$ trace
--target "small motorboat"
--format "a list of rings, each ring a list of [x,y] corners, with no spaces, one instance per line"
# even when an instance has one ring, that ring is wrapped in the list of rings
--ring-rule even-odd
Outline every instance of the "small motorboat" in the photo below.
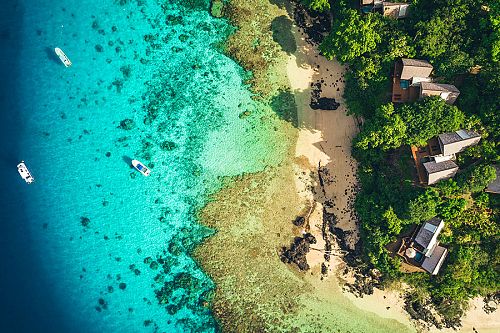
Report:
[[[18,171],[21,177],[29,184],[33,183],[35,180],[28,169],[24,161],[21,161],[17,166]]]
[[[55,52],[59,58],[63,63],[66,67],[70,67],[72,64],[72,63],[66,55],[60,48],[56,47],[55,50]]]
[[[149,171],[151,170],[144,165],[144,164],[137,160],[132,160],[132,166],[141,173],[145,176],[149,176],[151,171]]]

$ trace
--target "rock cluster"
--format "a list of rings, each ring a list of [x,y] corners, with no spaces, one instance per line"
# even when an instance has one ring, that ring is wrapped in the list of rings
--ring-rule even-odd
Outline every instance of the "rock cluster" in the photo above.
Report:
[[[285,263],[295,263],[300,270],[308,270],[309,266],[306,259],[306,256],[310,249],[310,244],[315,244],[316,240],[314,236],[309,233],[305,233],[302,237],[296,237],[289,248],[283,247],[280,255],[280,259]]]

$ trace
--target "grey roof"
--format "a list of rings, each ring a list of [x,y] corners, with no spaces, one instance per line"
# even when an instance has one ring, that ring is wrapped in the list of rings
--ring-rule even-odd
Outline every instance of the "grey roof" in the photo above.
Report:
[[[431,73],[433,68],[431,64],[424,60],[415,59],[411,59],[401,58],[402,66],[400,79],[404,80],[408,80],[414,77],[422,77],[427,78]]]
[[[496,170],[496,179],[494,180],[487,186],[486,191],[492,193],[500,193],[500,166],[498,165],[494,165],[494,166]]]
[[[447,92],[451,92],[460,93],[460,91],[453,85],[449,84],[445,84],[428,82],[421,82],[421,86],[422,90],[440,91]]]
[[[415,240],[417,243],[425,248],[428,246],[437,230],[437,227],[443,222],[440,218],[434,217],[428,221],[423,224],[415,237]],[[424,226],[428,223],[436,227],[436,230],[432,231],[429,230]]]
[[[408,66],[425,67],[430,68],[432,69],[433,67],[428,61],[419,59],[413,59],[403,58],[401,59],[404,66]]]
[[[431,256],[425,258],[421,266],[423,269],[432,274],[437,274],[447,255],[447,249],[443,247],[438,245],[439,246],[436,246]]]
[[[458,169],[458,165],[454,162],[450,160],[446,160],[438,163],[434,161],[423,163],[423,165],[429,175],[430,174],[435,173],[456,168]]]
[[[449,144],[465,140],[471,138],[479,137],[481,136],[477,133],[472,131],[466,130],[460,130],[455,132],[445,133],[438,135],[439,138],[443,145]]]

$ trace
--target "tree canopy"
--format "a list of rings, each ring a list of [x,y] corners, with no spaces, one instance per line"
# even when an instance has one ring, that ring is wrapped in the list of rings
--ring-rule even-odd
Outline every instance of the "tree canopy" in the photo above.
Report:
[[[335,58],[344,63],[355,59],[375,49],[381,41],[381,37],[378,31],[380,23],[380,17],[371,13],[363,17],[355,10],[351,9],[346,9],[341,12],[340,18],[334,20],[332,31],[324,40],[320,47],[322,54],[329,59]]]

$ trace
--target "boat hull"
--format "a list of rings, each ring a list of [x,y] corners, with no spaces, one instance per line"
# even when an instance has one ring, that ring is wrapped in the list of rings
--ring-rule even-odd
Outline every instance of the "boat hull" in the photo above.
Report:
[[[31,174],[24,162],[25,161],[21,161],[17,166],[18,172],[23,180],[25,180],[26,183],[29,184],[33,183],[35,180],[33,176]]]
[[[138,171],[145,176],[149,176],[151,171],[149,171],[151,170],[144,165],[144,164],[137,160],[132,160],[132,166]]]
[[[62,62],[66,67],[70,67],[72,64],[72,63],[66,55],[61,49],[56,47],[55,50],[56,55],[57,55]]]

